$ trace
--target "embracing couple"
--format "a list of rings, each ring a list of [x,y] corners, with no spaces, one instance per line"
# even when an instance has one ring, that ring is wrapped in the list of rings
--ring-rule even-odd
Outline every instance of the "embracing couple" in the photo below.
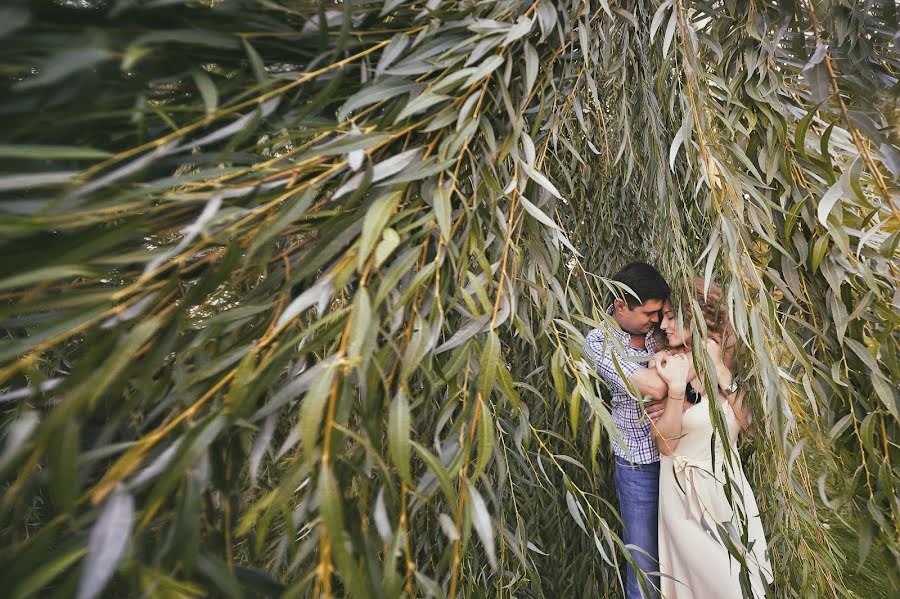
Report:
[[[641,572],[627,566],[626,599],[661,596],[667,599],[765,597],[765,583],[772,583],[772,574],[756,501],[741,466],[735,443],[739,432],[750,423],[734,370],[735,339],[718,286],[712,283],[704,293],[703,280],[696,280],[685,306],[672,305],[669,285],[654,267],[637,261],[624,267],[612,279],[636,293],[636,297],[625,291],[606,311],[618,325],[592,330],[585,339],[585,351],[612,392],[612,415],[622,437],[613,440],[616,488],[624,531],[623,538]],[[707,340],[703,344],[691,343],[691,323],[695,313],[689,302],[695,301],[705,322]],[[692,348],[703,347],[708,357],[692,354]]]

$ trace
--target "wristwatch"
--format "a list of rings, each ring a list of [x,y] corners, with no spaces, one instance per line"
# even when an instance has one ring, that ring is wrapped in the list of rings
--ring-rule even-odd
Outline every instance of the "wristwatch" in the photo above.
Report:
[[[724,395],[733,395],[738,391],[739,387],[739,381],[738,377],[733,377],[732,381],[727,387],[722,390]]]

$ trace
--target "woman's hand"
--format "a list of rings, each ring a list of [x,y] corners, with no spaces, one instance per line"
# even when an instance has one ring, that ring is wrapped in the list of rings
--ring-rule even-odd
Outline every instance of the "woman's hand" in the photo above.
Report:
[[[728,368],[725,364],[723,349],[719,343],[713,339],[707,339],[705,343],[706,350],[710,357],[712,358],[713,362],[717,368]]]
[[[691,362],[689,354],[673,354],[675,355],[660,356],[656,363],[656,369],[660,376],[668,385],[670,389],[684,389],[689,379],[689,374],[691,370]]]
[[[662,350],[656,352],[653,357],[649,362],[649,367],[654,368],[659,361],[673,354],[668,350]]]

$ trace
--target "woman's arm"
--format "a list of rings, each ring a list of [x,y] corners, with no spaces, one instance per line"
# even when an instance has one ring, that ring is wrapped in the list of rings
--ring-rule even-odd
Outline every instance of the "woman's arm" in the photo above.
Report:
[[[661,454],[666,455],[672,455],[682,434],[682,417],[684,410],[685,393],[690,367],[690,358],[684,354],[670,355],[657,360],[656,367],[661,377],[668,385],[668,396],[663,413],[655,422],[651,423],[652,433]]]
[[[743,402],[745,392],[732,387],[734,376],[732,370],[734,366],[733,346],[724,352],[719,344],[713,340],[707,340],[707,350],[715,364],[718,387],[718,391],[730,404],[738,422],[742,429],[750,425],[750,415]],[[731,393],[726,393],[731,389],[735,390]],[[725,357],[723,353],[729,354]]]
[[[748,427],[750,423],[750,416],[749,411],[745,406],[743,400],[744,400],[745,392],[743,389],[739,389],[736,393],[728,396],[726,396],[738,422],[742,429],[744,429]]]

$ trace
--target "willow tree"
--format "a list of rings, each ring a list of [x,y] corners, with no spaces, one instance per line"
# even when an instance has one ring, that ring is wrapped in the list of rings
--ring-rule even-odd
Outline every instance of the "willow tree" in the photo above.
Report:
[[[582,333],[602,320],[611,290],[603,277],[633,257],[654,260],[680,288],[696,273],[724,284],[730,313],[747,351],[742,369],[756,412],[755,434],[745,448],[776,560],[777,597],[844,596],[896,588],[900,546],[896,305],[898,130],[897,8],[894,2],[602,1],[402,2],[48,0],[7,2],[0,10],[2,244],[0,374],[3,428],[0,578],[11,596],[594,597],[618,593],[625,559],[611,485],[608,435],[615,434],[602,384],[581,355]],[[885,568],[871,590],[858,586],[865,563]]]

